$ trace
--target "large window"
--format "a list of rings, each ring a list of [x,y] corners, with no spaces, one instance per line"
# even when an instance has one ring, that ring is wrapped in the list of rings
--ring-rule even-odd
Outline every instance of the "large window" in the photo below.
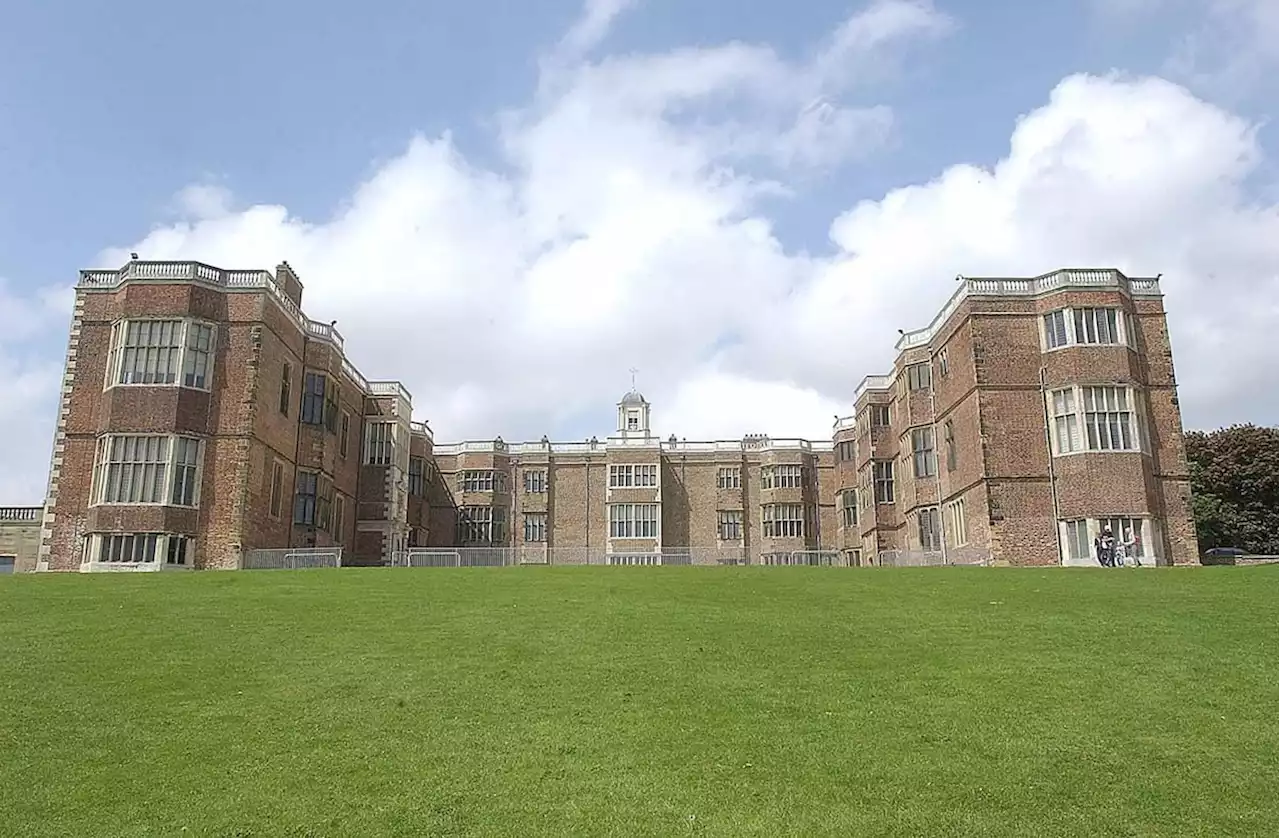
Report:
[[[882,404],[874,404],[869,407],[870,415],[870,423],[872,428],[879,428],[888,427],[891,422],[891,409],[890,405]]]
[[[844,528],[850,530],[856,528],[858,521],[858,494],[856,489],[846,489],[841,492],[842,519]]]
[[[658,534],[658,504],[624,504],[609,504],[610,538],[656,538]]]
[[[876,504],[891,504],[895,502],[893,461],[886,460],[873,463],[873,477],[875,500]]]
[[[804,475],[802,466],[798,465],[776,465],[761,467],[761,489],[802,488]]]
[[[1140,451],[1140,424],[1135,406],[1136,396],[1130,388],[1113,386],[1085,386],[1052,391],[1050,395],[1050,410],[1053,429],[1054,452],[1059,455],[1082,451]]]
[[[339,446],[339,453],[341,457],[345,459],[348,455],[349,447],[349,436],[350,416],[349,412],[344,411],[341,416]]]
[[[803,504],[795,503],[784,503],[780,504],[765,504],[762,509],[763,534],[767,538],[803,538],[805,534],[805,510]]]
[[[292,371],[291,364],[285,362],[282,367],[282,372],[280,384],[279,401],[279,412],[288,417],[291,403]]]
[[[462,472],[461,485],[461,491],[468,493],[489,493],[506,491],[506,476],[504,472],[488,469],[483,470],[467,470]]]
[[[743,516],[742,510],[719,510],[718,515],[718,536],[720,540],[729,541],[740,541],[742,538]]]
[[[304,386],[300,417],[300,422],[312,425],[321,425],[324,420],[326,378],[323,374],[312,372],[306,372],[304,378]]]
[[[459,525],[458,529],[460,538],[463,544],[489,544],[502,542],[505,537],[506,508],[483,506],[465,506],[460,509],[458,517]]]
[[[953,546],[963,546],[968,543],[967,522],[965,514],[965,504],[964,499],[960,498],[946,505],[944,517],[944,531],[949,543]]]
[[[946,465],[949,472],[955,470],[957,466],[957,454],[952,420],[946,419],[943,424]]]
[[[213,327],[208,324],[190,320],[173,319],[169,320],[123,320],[113,324],[107,366],[107,386],[132,385],[176,385],[208,390],[212,371]]]
[[[393,422],[368,422],[366,429],[365,452],[364,462],[369,465],[389,465],[393,462],[394,448]]]
[[[547,542],[547,531],[548,513],[542,512],[529,512],[524,514],[524,542]]]
[[[1121,324],[1129,325],[1133,319],[1128,317],[1122,318],[1116,308],[1065,308],[1043,314],[1044,345],[1050,350],[1070,345],[1116,345],[1128,342],[1122,332]]]
[[[1069,561],[1077,563],[1096,563],[1096,555],[1093,542],[1108,527],[1116,541],[1117,548],[1124,548],[1126,557],[1140,560],[1150,555],[1148,540],[1152,535],[1146,518],[1120,516],[1091,519],[1076,519],[1061,521],[1060,527],[1064,557]]]
[[[545,494],[547,491],[548,477],[548,473],[546,469],[531,469],[523,471],[523,480],[524,492],[530,494]]]
[[[301,470],[296,473],[296,482],[293,520],[295,524],[307,526],[319,526],[319,512],[322,476],[318,472]]]
[[[147,435],[112,435],[99,439],[94,476],[94,502],[101,504],[164,504],[182,506],[198,506],[203,447],[200,440],[186,437]]]
[[[737,466],[731,467],[719,467],[717,470],[717,489],[741,489],[741,468]]]
[[[835,449],[835,459],[838,461],[853,461],[856,457],[856,443],[852,441],[843,441],[836,444]]]
[[[275,518],[281,517],[283,501],[284,473],[284,464],[279,460],[274,460],[271,469],[271,478],[269,502],[270,515]]]
[[[420,457],[410,457],[408,475],[408,491],[411,496],[420,497],[425,496],[425,468],[424,459]]]
[[[921,391],[928,390],[931,385],[931,368],[929,364],[924,362],[909,365],[906,369],[907,381],[907,387],[909,391]]]
[[[331,532],[334,540],[341,546],[345,533],[345,497],[339,492],[335,491],[334,495],[333,510],[333,519]]]
[[[638,464],[640,465],[609,465],[609,488],[640,488],[657,487],[658,465]]]
[[[922,509],[917,512],[918,536],[921,549],[925,551],[937,551],[941,549],[941,528],[939,524],[939,510],[935,507]]]
[[[918,428],[911,431],[914,477],[919,478],[933,477],[937,473],[934,443],[934,432],[932,428]]]
[[[194,555],[194,550],[189,536],[159,533],[138,533],[134,534],[100,534],[92,536],[89,555],[92,562],[121,566],[162,563],[174,567],[188,567]]]

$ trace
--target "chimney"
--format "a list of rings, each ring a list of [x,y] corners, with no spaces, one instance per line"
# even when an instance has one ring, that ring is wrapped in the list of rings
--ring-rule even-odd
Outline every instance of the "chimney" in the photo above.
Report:
[[[276,282],[285,295],[301,308],[301,302],[303,286],[299,278],[287,261],[282,261],[276,268]]]

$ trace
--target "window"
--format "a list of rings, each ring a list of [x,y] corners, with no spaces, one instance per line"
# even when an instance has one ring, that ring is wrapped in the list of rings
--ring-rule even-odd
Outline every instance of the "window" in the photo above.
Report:
[[[1132,338],[1128,335],[1122,340],[1119,311],[1114,308],[1064,308],[1043,315],[1045,348],[1050,350],[1070,345],[1115,345],[1125,343],[1133,344]],[[1126,326],[1130,325],[1132,318],[1126,313],[1124,320]]]
[[[965,504],[964,499],[960,498],[946,505],[944,519],[945,534],[950,544],[959,547],[967,544],[967,521],[965,515]]]
[[[1137,450],[1133,429],[1134,419],[1129,403],[1127,388],[1115,387],[1086,387],[1082,389],[1087,443],[1091,451],[1128,451]]]
[[[735,467],[719,467],[717,471],[717,488],[722,489],[741,489],[741,467],[733,466]]]
[[[326,379],[323,374],[311,372],[306,372],[304,376],[304,389],[300,417],[300,422],[312,425],[322,425],[324,418]]]
[[[279,518],[282,513],[284,469],[284,465],[280,460],[275,460],[272,465],[270,493],[270,515],[275,518]]]
[[[369,422],[367,428],[365,450],[365,463],[371,465],[388,465],[392,463],[394,450],[393,443],[393,428],[391,422]]]
[[[202,443],[195,438],[146,435],[102,437],[99,442],[93,477],[95,504],[166,504],[184,506],[198,505],[200,467],[202,460]]]
[[[183,383],[187,388],[208,389],[213,339],[213,327],[207,324],[191,322],[187,327],[187,336],[183,370]]]
[[[1145,558],[1144,539],[1144,519],[1127,517],[1111,517],[1097,520],[1097,531],[1101,532],[1105,528],[1110,528],[1118,547],[1122,546],[1126,547],[1126,555],[1132,557]]]
[[[856,447],[854,441],[844,441],[836,444],[836,457],[837,461],[854,461],[856,454]]]
[[[784,503],[782,504],[767,504],[762,507],[762,513],[763,533],[766,538],[803,538],[805,534],[805,510],[803,504],[795,503]]]
[[[337,434],[338,423],[339,385],[335,382],[331,381],[327,382],[325,398],[325,426],[328,431],[333,434]]]
[[[633,431],[639,429],[639,417],[637,411],[629,411],[626,419],[627,429]]]
[[[546,470],[542,469],[534,469],[532,470],[526,470],[523,474],[523,478],[524,492],[530,494],[545,494],[547,491],[548,474]]]
[[[946,378],[949,373],[949,366],[948,351],[946,347],[943,347],[939,352],[937,358],[938,358],[939,374],[941,378]]]
[[[192,553],[189,536],[154,533],[134,534],[103,534],[94,536],[90,554],[93,562],[121,565],[131,565],[157,563],[163,558],[165,564],[177,567],[187,567]]]
[[[947,471],[955,471],[957,464],[957,455],[952,420],[949,419],[944,421],[943,427],[946,462]]]
[[[775,466],[762,466],[761,471],[761,489],[802,488],[804,474],[801,465],[777,465]]]
[[[1078,388],[1064,388],[1050,393],[1050,410],[1053,430],[1052,435],[1055,456],[1081,451],[1101,452],[1108,451],[1138,451],[1142,449],[1140,416],[1135,408],[1138,396],[1128,388],[1115,386],[1086,386]]]
[[[657,465],[610,465],[609,478],[609,488],[644,488],[657,486]]]
[[[345,497],[339,492],[335,492],[334,497],[332,534],[335,542],[341,545],[344,535],[345,511]]]
[[[408,491],[411,496],[422,497],[425,493],[424,459],[420,457],[411,457],[409,461],[408,480]]]
[[[1055,349],[1068,344],[1068,338],[1066,309],[1047,313],[1043,317],[1044,324],[1045,344],[1048,349]]]
[[[1050,396],[1050,407],[1053,426],[1053,439],[1057,454],[1071,453],[1081,449],[1075,403],[1075,390],[1070,388],[1054,391]]]
[[[1064,553],[1067,559],[1079,561],[1091,559],[1093,555],[1087,521],[1082,519],[1063,521]]]
[[[305,471],[297,471],[296,476],[296,485],[293,523],[310,526],[316,525],[316,513],[319,475],[315,472]]]
[[[873,463],[873,476],[875,499],[876,504],[891,504],[895,502],[894,491],[893,461],[887,460]]]
[[[610,538],[656,538],[658,534],[658,504],[610,504],[609,508]]]
[[[743,514],[742,510],[719,510],[718,515],[718,536],[721,541],[740,541],[742,537]]]
[[[919,541],[921,549],[925,551],[936,551],[941,549],[941,542],[938,509],[934,507],[922,509],[917,512],[918,532]]]
[[[890,426],[890,405],[870,405],[870,420],[872,428],[881,428]]]
[[[280,386],[279,409],[281,414],[288,416],[291,399],[291,378],[292,372],[291,365],[287,362],[283,364],[282,375]]]
[[[911,433],[914,476],[918,478],[934,477],[937,472],[933,428],[916,428]]]
[[[842,513],[843,525],[845,529],[853,529],[857,527],[858,521],[858,492],[854,489],[846,489],[841,493],[842,503]]]
[[[178,437],[174,439],[174,476],[171,499],[172,504],[178,506],[195,506],[197,492],[197,477],[200,461],[199,457],[201,442],[194,438]]]
[[[348,455],[349,447],[349,435],[350,413],[344,411],[341,418],[339,446],[339,452],[341,457],[345,459]]]
[[[547,538],[547,526],[548,514],[544,512],[532,512],[524,514],[524,542],[545,542]]]
[[[463,492],[478,493],[489,493],[506,491],[506,476],[503,472],[492,470],[467,470],[462,473],[462,479],[461,488]]]
[[[505,533],[505,509],[500,507],[478,506],[466,506],[459,509],[459,525],[458,529],[461,540],[464,544],[487,544],[504,541]]]
[[[908,391],[920,391],[929,389],[931,385],[931,380],[930,365],[927,363],[916,363],[906,367]]]
[[[1125,313],[1124,319],[1126,344],[1130,347],[1136,350],[1138,346],[1137,319],[1132,313]]]
[[[1078,344],[1108,345],[1120,343],[1117,321],[1117,311],[1113,308],[1085,308],[1073,310],[1075,339]]]

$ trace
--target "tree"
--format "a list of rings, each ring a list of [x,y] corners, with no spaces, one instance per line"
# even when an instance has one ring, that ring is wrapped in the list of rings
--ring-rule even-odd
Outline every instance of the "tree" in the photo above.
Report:
[[[1276,555],[1280,525],[1280,432],[1276,429],[1249,425],[1232,425],[1209,433],[1197,431],[1185,433],[1186,452],[1191,475],[1194,514],[1201,551],[1217,547],[1236,547],[1254,554]]]

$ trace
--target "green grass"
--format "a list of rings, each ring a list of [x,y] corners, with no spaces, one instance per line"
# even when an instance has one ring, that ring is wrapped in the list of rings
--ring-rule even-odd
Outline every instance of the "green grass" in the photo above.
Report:
[[[0,832],[7,836],[823,836],[1256,836],[1277,834],[1277,568],[1273,567],[1143,571],[950,569],[560,568],[365,570],[0,578]]]

